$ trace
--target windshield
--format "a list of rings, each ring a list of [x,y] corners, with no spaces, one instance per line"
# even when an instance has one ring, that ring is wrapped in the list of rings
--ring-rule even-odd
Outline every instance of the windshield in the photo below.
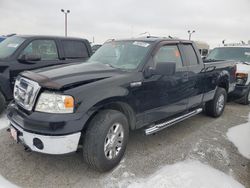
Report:
[[[25,40],[25,39],[20,37],[14,36],[12,37],[6,38],[5,40],[0,43],[0,59],[3,59],[8,57],[12,55],[16,50]]]
[[[136,69],[142,61],[146,55],[150,48],[151,44],[147,42],[135,41],[113,41],[111,42],[105,43],[102,47],[98,49],[96,53],[89,59],[89,61],[93,61],[103,63],[115,68],[125,69],[129,70]]]
[[[226,47],[222,48],[216,48],[210,52],[206,59],[219,60],[233,60],[243,62],[250,62],[250,48],[242,47]]]

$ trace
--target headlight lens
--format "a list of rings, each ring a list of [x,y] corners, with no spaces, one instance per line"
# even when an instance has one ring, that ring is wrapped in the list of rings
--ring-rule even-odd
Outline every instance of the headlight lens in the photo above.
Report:
[[[248,77],[248,74],[244,73],[237,73],[236,76],[236,83],[240,85],[244,85],[247,81]]]
[[[73,113],[74,111],[74,98],[71,96],[52,93],[45,92],[41,94],[38,100],[35,110],[40,112],[53,113]]]

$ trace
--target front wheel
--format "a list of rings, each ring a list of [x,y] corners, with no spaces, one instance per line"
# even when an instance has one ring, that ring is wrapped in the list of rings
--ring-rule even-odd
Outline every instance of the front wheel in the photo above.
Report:
[[[103,110],[98,113],[91,121],[89,125],[83,140],[83,155],[86,162],[93,168],[99,171],[108,171],[112,169],[119,164],[125,152],[126,146],[128,141],[129,133],[129,127],[127,119],[125,115],[118,111],[114,110]]]
[[[227,99],[227,93],[225,89],[223,88],[218,87],[215,94],[214,99],[210,101],[205,104],[205,110],[206,114],[213,117],[217,117],[221,116],[224,111],[225,106]]]

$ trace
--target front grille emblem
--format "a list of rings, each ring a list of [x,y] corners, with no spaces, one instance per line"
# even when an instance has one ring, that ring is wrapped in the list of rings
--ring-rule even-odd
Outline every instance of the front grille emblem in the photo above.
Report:
[[[35,100],[40,89],[40,86],[35,82],[22,77],[18,77],[16,80],[14,90],[14,96],[15,100],[17,103],[18,104],[27,110],[32,110]]]

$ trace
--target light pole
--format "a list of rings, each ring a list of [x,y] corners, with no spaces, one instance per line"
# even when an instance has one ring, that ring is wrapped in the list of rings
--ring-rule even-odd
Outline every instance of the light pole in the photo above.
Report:
[[[61,9],[61,12],[64,13],[65,17],[65,37],[67,37],[67,16],[70,12],[70,10],[67,10]]]
[[[189,29],[188,32],[189,36],[189,40],[191,40],[191,37],[194,32],[195,34],[195,30],[192,31],[192,33]]]

